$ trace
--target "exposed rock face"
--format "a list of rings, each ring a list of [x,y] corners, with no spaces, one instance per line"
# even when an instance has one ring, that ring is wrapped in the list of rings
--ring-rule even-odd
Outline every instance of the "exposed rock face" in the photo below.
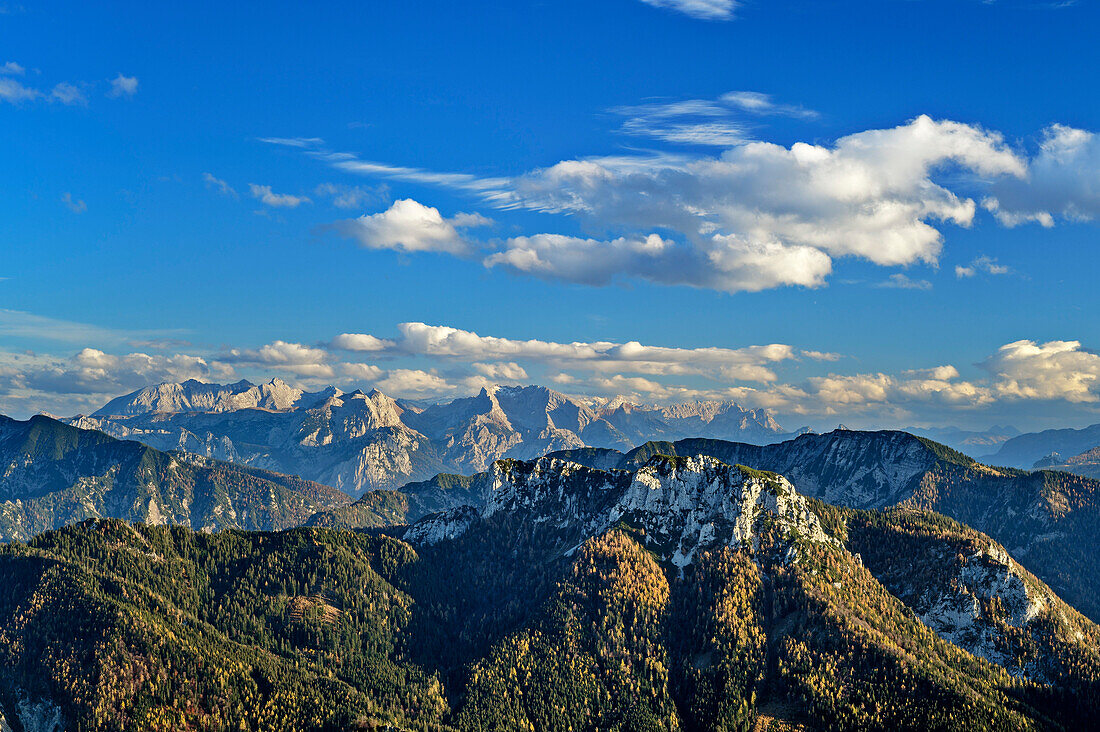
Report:
[[[286,410],[297,404],[305,392],[292,387],[277,378],[266,384],[256,385],[243,381],[229,385],[206,384],[193,379],[182,383],[167,383],[149,387],[111,401],[94,416],[122,416],[153,413],[200,412],[222,412],[250,408],[259,408],[273,410]]]
[[[75,417],[68,422],[84,429],[98,429],[118,438],[138,440],[161,450],[181,450],[192,454],[292,474],[336,486],[356,497],[369,490],[396,488],[408,482],[425,480],[442,471],[470,474],[486,470],[494,461],[503,458],[533,459],[549,452],[594,446],[627,449],[651,439],[675,439],[697,435],[760,442],[782,439],[782,430],[765,411],[748,411],[731,402],[696,402],[662,408],[637,406],[622,400],[585,403],[544,387],[494,387],[475,396],[425,408],[393,399],[377,391],[344,393],[334,388],[308,394],[275,380],[258,386],[243,382],[222,387],[193,381],[151,387],[114,400],[90,417]]]
[[[929,584],[920,595],[915,608],[923,622],[944,638],[974,654],[1011,669],[1017,663],[1007,648],[998,642],[1002,634],[1001,625],[1024,630],[1054,599],[1036,587],[1030,587],[1018,567],[1001,547],[991,543],[988,548],[961,559],[959,570],[945,582]],[[1016,669],[1021,675],[1036,676],[1026,667]],[[989,608],[995,603],[999,611],[993,616]]]
[[[624,471],[607,472],[548,457],[529,462],[499,461],[489,470],[491,488],[483,510],[466,506],[423,518],[407,531],[406,540],[431,544],[463,534],[477,517],[489,521],[498,516],[520,517],[522,521],[552,528],[575,545],[603,533],[621,522],[644,533],[647,544],[664,558],[681,568],[691,563],[698,550],[718,544],[756,548],[761,522],[775,523],[782,531],[810,542],[834,542],[822,529],[819,519],[809,509],[806,501],[783,476],[728,465],[710,457],[670,458],[659,455],[632,473]]]
[[[19,697],[15,704],[14,708],[8,711],[11,720],[17,724],[18,728],[26,732],[64,732],[68,727],[61,710],[49,700],[31,701],[22,690],[16,688],[15,692]],[[14,732],[2,708],[0,708],[0,732]]]
[[[763,566],[796,565],[806,557],[806,547],[821,545],[835,553],[848,574],[864,562],[856,549],[868,558],[866,569],[941,638],[1018,676],[1042,683],[1057,683],[1078,663],[1100,663],[1100,631],[1011,558],[1004,548],[972,529],[934,514],[908,510],[882,512],[813,506],[783,476],[727,464],[707,455],[672,457],[657,454],[635,470],[600,470],[552,457],[527,462],[500,460],[478,479],[487,483],[481,509],[466,505],[428,515],[404,530],[403,538],[414,545],[431,546],[454,540],[491,543],[505,536],[526,536],[560,555],[571,555],[589,540],[620,527],[627,529],[660,559],[683,571],[707,549],[722,545],[746,550]],[[833,527],[843,523],[847,545],[825,531],[821,516],[834,516]]]

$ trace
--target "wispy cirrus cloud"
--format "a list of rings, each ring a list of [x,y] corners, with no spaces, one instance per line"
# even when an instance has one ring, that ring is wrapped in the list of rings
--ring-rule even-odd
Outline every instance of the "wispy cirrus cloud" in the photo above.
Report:
[[[737,0],[640,0],[646,4],[660,8],[665,8],[683,13],[694,18],[705,20],[731,20],[734,16],[734,12],[740,4]]]
[[[647,137],[676,144],[730,148],[753,140],[753,125],[747,121],[754,117],[777,116],[813,119],[819,116],[817,112],[797,106],[778,103],[768,94],[749,91],[727,92],[716,99],[697,99],[662,101],[614,108],[609,111],[625,118],[618,130],[625,134]]]
[[[915,290],[928,290],[932,289],[932,283],[925,279],[914,279],[903,273],[894,273],[885,280],[874,286],[881,288]]]
[[[12,77],[26,78],[26,68],[15,61],[7,61],[0,68],[0,100],[16,105],[39,100],[70,106],[87,106],[89,102],[88,93],[97,86],[96,82],[83,82],[61,81],[49,86],[32,86]],[[115,79],[106,80],[109,87],[107,96],[112,98],[129,97],[136,93],[138,81],[136,77],[126,77],[120,73]]]
[[[233,198],[239,198],[237,191],[227,182],[219,178],[208,172],[204,172],[202,177],[206,187],[215,190],[221,194]]]

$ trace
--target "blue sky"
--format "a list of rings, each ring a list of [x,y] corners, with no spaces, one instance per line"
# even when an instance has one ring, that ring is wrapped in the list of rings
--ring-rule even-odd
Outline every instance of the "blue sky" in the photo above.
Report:
[[[238,4],[113,4],[95,7],[33,2],[0,4],[0,125],[7,143],[0,171],[0,412],[16,415],[89,411],[118,393],[163,380],[285,379],[311,388],[330,383],[422,398],[452,398],[493,382],[544,383],[571,394],[629,395],[642,402],[715,397],[773,409],[788,426],[1014,423],[1022,429],[1095,423],[1100,389],[1096,216],[1100,215],[1100,53],[1096,2],[881,0],[862,2],[592,0],[585,2]]]

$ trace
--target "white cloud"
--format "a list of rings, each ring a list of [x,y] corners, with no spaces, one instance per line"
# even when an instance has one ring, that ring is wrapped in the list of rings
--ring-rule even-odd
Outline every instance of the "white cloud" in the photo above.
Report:
[[[207,171],[203,175],[203,179],[207,187],[216,190],[223,195],[235,198],[239,197],[237,191],[229,184],[225,181],[216,177]]]
[[[462,228],[484,225],[489,221],[475,214],[459,214],[450,219],[444,218],[436,208],[425,206],[412,199],[397,200],[387,211],[339,222],[335,226],[338,232],[359,242],[362,246],[372,249],[390,249],[409,252],[444,252],[456,255],[467,254],[471,246],[458,230]]]
[[[385,372],[376,365],[361,363],[342,363],[340,366],[340,372],[348,378],[360,381],[376,382],[381,379]]]
[[[1100,372],[1100,355],[1083,350],[1079,341],[1051,341],[1040,345],[1031,340],[1021,340],[1003,346],[981,365],[994,376],[996,390],[999,396],[1010,398],[1050,400],[1063,400],[1073,403],[1100,401],[1097,389]]]
[[[990,197],[983,203],[1005,226],[1015,226],[1030,222],[1037,222],[1044,226],[1051,226],[1055,216],[1072,221],[1092,220],[1100,216],[1100,136],[1093,132],[1058,124],[1045,129],[1038,154],[1031,161],[1026,179],[996,181],[991,188]]]
[[[460,190],[480,195],[490,200],[499,200],[506,196],[509,178],[482,177],[464,173],[437,172],[413,167],[397,166],[379,162],[362,160],[349,153],[313,150],[309,153],[340,171],[356,174],[415,183],[432,185]],[[268,138],[265,142],[275,142]]]
[[[649,346],[633,341],[625,343],[601,342],[584,342],[562,343],[538,340],[519,340],[479,335],[473,332],[446,326],[434,326],[421,323],[404,323],[399,326],[402,336],[396,348],[405,353],[436,357],[485,360],[527,360],[562,368],[600,372],[620,372],[653,375],[694,374],[707,375],[713,378],[733,378],[757,381],[772,381],[778,377],[767,366],[794,358],[794,349],[782,343],[733,349],[708,347],[690,349]]]
[[[152,383],[186,380],[190,378],[226,380],[233,376],[233,370],[224,364],[210,363],[201,357],[183,354],[167,355],[151,355],[143,353],[111,354],[95,348],[83,348],[70,358],[24,353],[0,352],[0,411],[11,414],[15,410],[32,413],[45,409],[55,413],[71,414],[78,410],[88,411],[102,405],[106,400]]]
[[[743,143],[748,139],[748,133],[744,125],[731,116],[731,110],[715,101],[697,99],[618,107],[610,111],[625,117],[620,129],[623,133],[683,144],[728,147]]]
[[[476,363],[472,364],[474,370],[489,380],[496,382],[509,382],[524,381],[529,378],[528,374],[524,368],[515,362],[502,362],[498,363]]]
[[[304,203],[310,203],[310,198],[303,196],[298,196],[290,194],[282,194],[274,193],[271,186],[267,185],[261,185],[250,183],[249,187],[251,195],[265,205],[270,207],[281,208],[295,208]]]
[[[256,350],[240,349],[233,349],[219,359],[226,362],[272,367],[304,377],[329,378],[336,374],[329,360],[329,354],[323,349],[306,346],[298,343],[277,340]]]
[[[375,352],[391,348],[395,345],[393,341],[378,338],[372,335],[366,334],[346,333],[337,336],[331,343],[330,347],[335,349],[360,352]]]
[[[297,137],[291,138],[269,137],[259,138],[259,141],[269,144],[303,149],[314,148],[320,145],[324,144],[324,139],[316,137]]]
[[[714,100],[694,99],[618,107],[610,110],[625,118],[619,129],[622,133],[656,139],[679,144],[728,148],[747,143],[752,139],[749,126],[742,120],[746,116],[785,116],[809,119],[818,116],[816,112],[797,106],[777,103],[769,95],[757,92],[740,91],[727,93]]]
[[[968,227],[975,215],[975,203],[933,182],[932,175],[944,166],[957,166],[985,176],[1024,176],[1027,164],[1004,145],[999,135],[967,125],[922,117],[894,129],[872,130],[841,138],[831,147],[797,143],[789,148],[759,141],[735,147],[716,157],[653,161],[650,165],[624,167],[618,159],[573,160],[528,174],[514,181],[513,204],[537,210],[574,214],[591,226],[605,229],[678,230],[692,251],[661,270],[662,282],[684,282],[731,291],[764,289],[784,284],[816,286],[831,272],[831,257],[852,255],[885,266],[938,262],[943,235],[932,223],[947,222]],[[590,247],[593,268],[599,271],[621,266],[622,254],[614,247]],[[625,269],[625,276],[639,276],[639,272]]]
[[[797,105],[783,104],[775,102],[771,95],[759,92],[747,91],[728,92],[720,97],[720,101],[728,106],[740,109],[751,114],[766,116],[781,116],[808,119],[815,119],[820,116],[818,112]]]
[[[25,75],[25,68],[16,62],[10,61],[0,66],[0,74],[7,75]]]
[[[727,20],[732,18],[734,11],[739,4],[736,0],[641,0],[646,4],[656,7],[672,9],[683,13],[695,18],[706,20]]]
[[[361,208],[364,204],[384,198],[385,187],[371,189],[358,186],[351,186],[329,183],[321,183],[314,190],[315,196],[331,198],[332,205],[338,208],[347,209]]]
[[[453,391],[454,387],[444,379],[436,374],[416,369],[395,369],[388,372],[383,380],[378,382],[377,387],[382,391],[393,396],[416,397],[435,396]]]
[[[0,77],[0,100],[15,104],[35,99],[41,96],[41,92],[25,86],[14,79],[8,78]]]
[[[800,351],[800,355],[815,361],[832,362],[840,360],[843,358],[843,354],[811,350]]]
[[[858,256],[883,265],[901,265],[919,261],[934,262],[940,253],[941,236],[928,220],[970,225],[974,215],[975,204],[934,183],[929,176],[944,165],[953,164],[983,175],[1024,175],[1027,164],[1004,146],[999,135],[967,125],[922,117],[894,129],[868,131],[841,138],[832,148],[798,143],[788,148],[760,141],[736,147],[715,158],[696,158],[679,165],[654,164],[647,169],[620,170],[616,160],[566,161],[516,180],[516,203],[537,210],[575,213],[600,225],[672,229],[707,241],[717,234],[735,241],[758,245],[808,246],[835,256]]]
[[[64,204],[72,213],[79,214],[87,212],[87,204],[82,200],[74,198],[71,193],[66,192],[62,194],[61,199]]]
[[[984,273],[992,275],[999,275],[1008,274],[1010,271],[1009,267],[999,264],[996,259],[983,255],[974,259],[967,265],[957,265],[955,268],[956,277],[960,279],[973,277],[979,273]]]
[[[106,399],[149,384],[193,378],[224,381],[243,373],[254,380],[279,375],[313,389],[332,383],[346,389],[371,384],[392,395],[422,398],[453,397],[496,383],[553,383],[572,393],[609,396],[624,395],[635,401],[736,400],[749,407],[777,410],[786,415],[872,420],[896,426],[919,415],[933,419],[994,410],[1063,409],[1067,403],[1094,412],[1100,410],[1100,355],[1084,349],[1078,341],[1033,342],[1026,339],[1004,345],[981,364],[985,376],[968,379],[952,364],[896,372],[812,373],[795,382],[781,372],[803,358],[830,364],[840,356],[777,343],[739,348],[651,346],[634,341],[562,342],[491,337],[452,327],[404,323],[397,338],[385,339],[366,334],[342,334],[323,346],[276,340],[255,349],[240,348],[217,354],[177,352],[190,345],[178,340],[145,343],[163,352],[152,355],[142,352],[111,353],[107,348],[86,347],[67,357],[0,351],[0,411],[51,409],[60,412],[98,406]],[[85,339],[127,346],[118,333],[0,310],[0,336],[77,341]],[[371,353],[399,364],[389,370],[344,358],[353,352]]]
[[[891,274],[888,279],[875,285],[881,288],[907,289],[916,290],[928,290],[932,288],[932,283],[924,279],[912,279],[902,273]]]
[[[473,194],[495,207],[571,215],[585,231],[598,232],[598,236],[537,233],[479,244],[446,230],[443,218],[421,222],[436,230],[444,251],[468,253],[475,245],[489,248],[486,265],[542,278],[597,285],[640,279],[662,284],[695,286],[732,292],[760,290],[787,285],[815,287],[826,283],[836,257],[853,257],[886,267],[939,263],[946,226],[971,226],[978,206],[968,193],[981,193],[982,206],[1007,226],[1033,220],[1051,226],[1055,216],[1078,220],[1092,218],[1099,210],[1100,145],[1095,134],[1058,125],[1048,130],[1039,154],[1030,160],[1007,145],[1000,134],[972,125],[921,116],[898,127],[857,132],[829,144],[746,142],[737,114],[813,117],[814,111],[779,103],[762,93],[739,91],[711,100],[687,100],[619,108],[625,131],[678,142],[731,145],[719,155],[654,153],[567,160],[511,178],[431,171],[360,160],[353,155],[310,147],[307,153],[342,171],[444,187]],[[390,236],[373,237],[375,223],[365,219],[367,240],[376,246],[404,248]],[[339,227],[355,235],[355,227],[344,221]]]
[[[139,82],[136,77],[127,77],[120,73],[110,81],[111,88],[106,95],[111,98],[133,97],[138,90]]]
[[[65,105],[72,106],[78,105],[83,106],[87,104],[87,98],[82,89],[75,85],[67,82],[62,82],[55,85],[50,94],[51,99]]]
[[[732,292],[755,291],[791,284],[814,287],[822,284],[832,267],[828,256],[810,247],[790,247],[777,243],[754,244],[716,235],[694,247],[676,244],[655,234],[640,238],[622,238],[604,241],[551,234],[540,234],[506,240],[502,250],[485,257],[485,265],[545,279],[600,286],[623,280],[640,279],[660,284],[700,287]]]

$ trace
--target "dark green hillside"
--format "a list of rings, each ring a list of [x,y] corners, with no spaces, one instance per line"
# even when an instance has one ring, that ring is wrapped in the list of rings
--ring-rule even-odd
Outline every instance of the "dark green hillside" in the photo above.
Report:
[[[41,415],[23,423],[0,417],[0,542],[28,538],[38,533],[90,518],[115,517],[152,523],[182,524],[195,529],[217,530],[222,528],[279,529],[299,525],[315,512],[347,505],[351,500],[340,491],[292,476],[288,476],[206,460],[194,465],[177,455],[161,452],[136,442],[117,440],[99,432],[78,429]]]
[[[479,506],[483,505],[490,489],[485,472],[471,477],[444,473],[436,476],[430,480],[406,484],[400,491],[372,491],[365,494],[353,504],[317,513],[308,520],[307,525],[346,528],[374,528],[412,523],[429,514],[462,505]]]
[[[1074,715],[1089,708],[1053,704],[1055,692],[1022,680],[939,639],[849,554],[824,544],[802,545],[800,562],[789,563],[781,536],[764,536],[757,556],[722,547],[705,552],[683,575],[657,561],[629,531],[615,530],[588,541],[570,558],[547,553],[546,536],[516,515],[485,523],[459,540],[418,551],[395,539],[312,527],[277,533],[195,533],[183,528],[131,526],[119,521],[87,522],[0,549],[0,669],[1,700],[10,719],[16,698],[56,706],[73,729],[218,729],[244,721],[250,729],[353,728],[391,724],[408,729],[511,730],[747,729],[773,721],[797,729],[1073,729]]]

